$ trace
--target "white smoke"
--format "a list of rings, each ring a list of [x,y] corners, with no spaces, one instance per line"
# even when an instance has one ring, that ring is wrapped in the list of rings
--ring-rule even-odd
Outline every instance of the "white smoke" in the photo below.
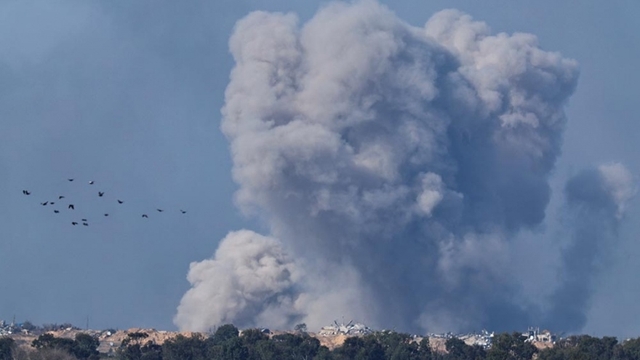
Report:
[[[636,195],[637,191],[636,182],[631,174],[625,166],[619,163],[610,163],[599,166],[598,169],[604,180],[605,185],[616,206],[616,217],[619,219],[624,216],[628,202]]]
[[[240,186],[235,200],[245,212],[261,217],[270,227],[271,239],[247,232],[233,233],[224,240],[214,259],[192,264],[188,279],[193,287],[183,298],[174,322],[183,329],[203,329],[229,321],[241,326],[285,326],[301,320],[315,328],[346,315],[376,326],[406,330],[488,328],[510,330],[530,325],[532,311],[519,297],[518,281],[510,277],[510,241],[520,230],[541,225],[551,193],[547,180],[559,155],[565,122],[564,106],[577,85],[577,63],[539,48],[535,36],[528,34],[492,34],[488,26],[452,9],[435,14],[422,29],[408,25],[374,0],[352,3],[329,3],[302,27],[294,14],[254,12],[238,22],[229,43],[236,63],[227,88],[222,127],[231,144],[234,178]],[[273,259],[262,273],[251,266],[235,266],[262,257]],[[611,184],[625,184],[625,175],[614,166],[607,169]],[[247,248],[232,238],[248,237],[261,246]],[[629,198],[628,191],[611,189],[621,201]]]
[[[216,324],[222,324],[234,321],[249,322],[261,320],[276,325],[285,325],[289,319],[290,313],[289,309],[293,300],[294,286],[300,278],[300,272],[294,263],[284,251],[277,240],[246,230],[229,233],[221,242],[213,259],[191,263],[188,280],[193,287],[185,294],[179,307],[175,322],[182,328],[205,330]]]
[[[317,327],[321,326],[336,313],[348,313],[364,318],[370,309],[359,297],[362,293],[357,284],[361,281],[353,271],[333,271],[327,268],[322,277],[306,276],[298,263],[289,256],[278,240],[246,230],[229,233],[222,241],[212,259],[192,263],[187,278],[192,287],[183,297],[173,322],[182,329],[189,329],[197,331],[206,331],[220,324],[233,323],[243,328],[260,327],[288,328],[294,323],[304,320],[311,326]],[[354,312],[343,304],[346,299],[354,303],[359,302],[361,310]],[[307,280],[313,283],[313,288],[303,285]],[[341,287],[343,283],[355,285]]]

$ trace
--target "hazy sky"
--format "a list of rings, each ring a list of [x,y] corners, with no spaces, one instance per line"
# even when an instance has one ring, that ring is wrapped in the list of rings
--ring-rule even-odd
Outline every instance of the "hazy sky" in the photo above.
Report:
[[[190,262],[209,258],[228,231],[246,228],[261,230],[261,224],[243,217],[233,204],[234,183],[231,179],[228,144],[219,129],[224,93],[233,64],[227,45],[235,22],[253,10],[296,12],[304,22],[325,2],[275,1],[146,1],[4,1],[0,5],[0,188],[5,204],[0,211],[3,233],[0,242],[0,319],[41,323],[68,322],[83,326],[88,315],[91,328],[151,327],[174,330],[172,320],[179,302],[189,285],[185,279]],[[568,1],[413,1],[382,1],[402,19],[419,27],[436,11],[454,7],[486,23],[496,32],[527,32],[537,35],[542,49],[559,52],[581,64],[578,86],[567,107],[568,122],[563,150],[551,182],[559,187],[582,167],[609,161],[622,161],[634,175],[640,174],[640,167],[633,155],[640,153],[640,144],[635,140],[640,129],[635,112],[640,74],[635,68],[640,59],[640,26],[634,16],[640,9],[640,4],[628,0],[613,4],[589,0],[578,7]],[[601,273],[585,333],[600,335],[639,336],[640,294],[635,275],[640,271],[640,247],[637,242],[639,207],[633,202],[615,247],[614,261]],[[60,194],[73,201],[78,209],[54,214],[52,208],[38,203],[57,198]],[[71,226],[72,219],[89,217],[90,227]],[[31,196],[23,196],[22,189],[33,191]],[[116,205],[116,197],[126,202]],[[140,218],[147,211],[149,219]]]

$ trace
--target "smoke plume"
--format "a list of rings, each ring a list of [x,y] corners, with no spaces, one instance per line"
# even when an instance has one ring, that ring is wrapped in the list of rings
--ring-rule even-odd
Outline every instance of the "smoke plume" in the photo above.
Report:
[[[584,326],[587,320],[585,314],[589,307],[594,275],[598,273],[599,268],[607,265],[612,247],[611,243],[616,240],[619,223],[623,216],[628,202],[636,194],[636,188],[630,172],[620,163],[612,163],[593,169],[585,170],[570,179],[565,186],[566,205],[568,217],[566,221],[571,232],[568,236],[570,240],[562,253],[562,265],[559,273],[561,282],[553,296],[552,306],[547,323],[568,330],[578,330]]]
[[[577,85],[577,62],[539,48],[536,37],[529,34],[492,34],[487,25],[451,9],[437,13],[421,28],[410,26],[373,0],[352,3],[330,3],[302,26],[294,14],[254,12],[238,22],[229,44],[236,63],[226,93],[222,129],[230,142],[234,178],[240,186],[235,198],[242,211],[260,218],[269,226],[270,238],[246,231],[229,234],[212,259],[192,264],[188,278],[193,287],[182,299],[174,322],[182,329],[200,330],[229,321],[239,326],[288,326],[303,321],[314,329],[344,316],[378,327],[412,331],[459,330],[482,327],[513,330],[529,325],[535,312],[522,297],[517,280],[510,277],[510,242],[521,230],[535,228],[543,222],[551,194],[548,178],[559,155],[566,120],[563,108]],[[567,185],[570,203],[581,202],[580,185]],[[610,199],[627,199],[627,191],[609,186]],[[617,172],[606,170],[612,181],[624,181]],[[567,268],[575,269],[568,249],[565,258]],[[584,199],[597,209],[603,199]]]
[[[288,319],[286,306],[292,303],[292,288],[299,279],[299,271],[283,250],[277,240],[246,230],[229,233],[221,242],[213,259],[191,264],[188,280],[194,286],[184,297],[190,299],[188,306],[180,305],[176,322],[188,321],[191,328],[206,329],[213,325],[234,322],[244,323],[259,317],[274,325],[285,325]],[[206,313],[202,313],[201,309],[207,309]]]

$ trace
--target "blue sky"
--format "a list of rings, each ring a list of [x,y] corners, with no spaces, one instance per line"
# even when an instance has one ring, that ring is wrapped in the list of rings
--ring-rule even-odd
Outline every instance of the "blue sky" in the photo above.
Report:
[[[0,319],[29,320],[36,323],[70,322],[83,325],[88,315],[91,328],[153,327],[173,330],[172,318],[188,284],[185,278],[190,262],[209,258],[228,231],[244,228],[263,229],[260,223],[242,216],[233,204],[234,184],[232,180],[228,144],[219,129],[224,93],[233,63],[228,50],[228,40],[235,22],[254,9],[297,13],[303,21],[311,17],[323,2],[288,1],[149,1],[129,2],[5,1],[0,3],[0,187],[6,205],[0,209]],[[581,70],[578,86],[567,107],[568,122],[563,149],[552,180],[555,189],[584,166],[611,161],[622,161],[636,176],[640,170],[634,155],[639,153],[636,107],[640,74],[636,69],[640,54],[640,26],[634,17],[640,6],[631,0],[612,3],[585,1],[579,7],[568,1],[381,1],[412,25],[422,26],[436,11],[454,7],[488,24],[496,32],[525,32],[537,35],[541,47],[578,61]],[[636,305],[640,295],[635,283],[640,251],[637,241],[639,207],[633,203],[615,244],[614,260],[601,272],[585,332],[598,335],[640,336],[640,328],[634,320],[640,313]],[[75,215],[38,204],[65,194],[91,222],[87,228],[70,225]],[[33,192],[28,198],[21,193],[24,188]],[[114,202],[116,197],[126,201],[121,206]],[[104,199],[97,196],[97,190],[105,191]],[[150,219],[141,219],[141,213],[149,213]]]

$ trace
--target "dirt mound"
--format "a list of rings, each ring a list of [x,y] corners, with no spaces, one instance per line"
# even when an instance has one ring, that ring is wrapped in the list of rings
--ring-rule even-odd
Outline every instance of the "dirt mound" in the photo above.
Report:
[[[139,343],[144,344],[150,341],[156,344],[161,345],[165,342],[174,338],[180,335],[187,337],[190,337],[200,333],[192,332],[183,332],[161,331],[153,329],[132,328],[127,330],[120,330],[113,333],[106,331],[101,332],[98,336],[100,343],[99,352],[108,353],[115,350],[121,345],[123,341],[129,337],[129,334],[138,333],[143,333],[147,334],[147,337],[140,339]]]
[[[331,350],[332,350],[342,345],[349,336],[344,334],[330,335],[320,335],[313,333],[309,333],[310,336],[317,338],[322,346],[325,346]]]

